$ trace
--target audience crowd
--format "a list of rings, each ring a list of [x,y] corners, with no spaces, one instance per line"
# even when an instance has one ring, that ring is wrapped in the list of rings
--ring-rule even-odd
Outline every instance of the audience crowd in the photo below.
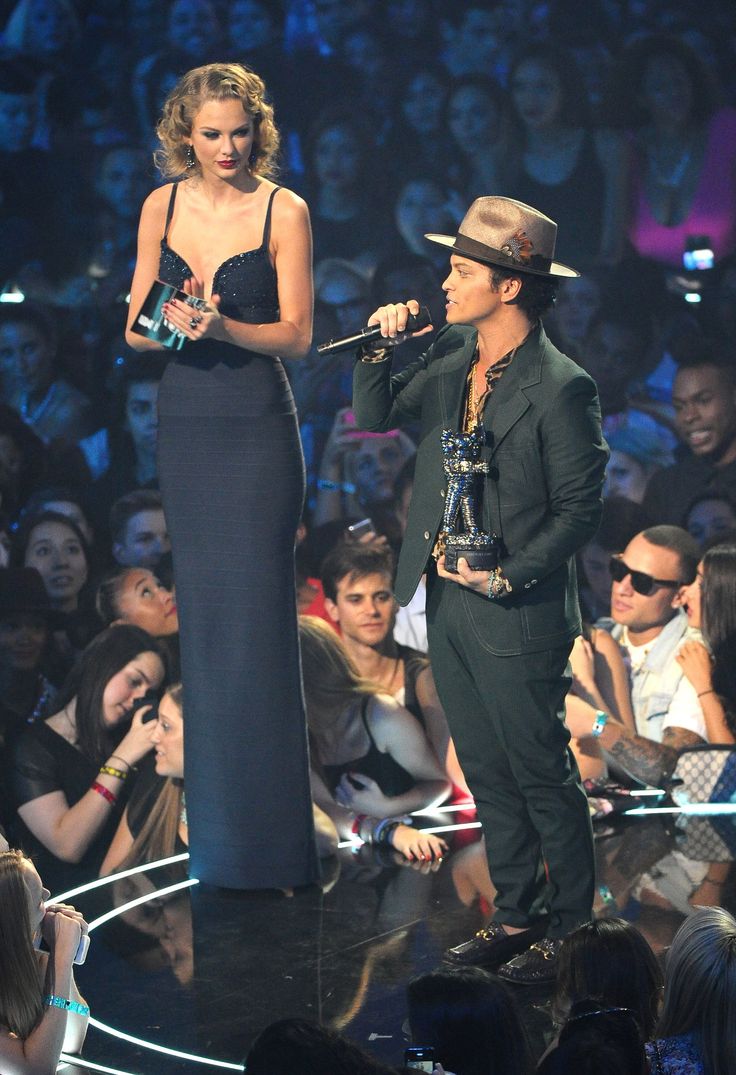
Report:
[[[360,328],[379,304],[418,297],[441,328],[446,257],[423,233],[452,233],[476,195],[508,194],[548,213],[561,227],[557,256],[583,273],[562,283],[545,328],[556,344],[596,378],[610,453],[601,529],[578,557],[584,635],[575,645],[566,718],[593,815],[615,786],[667,788],[684,750],[736,741],[736,18],[718,2],[521,0],[508,4],[422,0],[179,0],[115,5],[78,0],[0,0],[0,831],[33,859],[51,891],[187,847],[175,581],[156,468],[157,394],[169,355],[136,356],[122,340],[140,204],[160,178],[152,165],[155,120],[177,76],[196,64],[229,59],[249,64],[265,79],[282,135],[281,181],[308,199],[314,236],[315,314],[313,349],[304,361],[285,363],[298,409],[309,482],[296,559],[316,829],[325,859],[344,841],[372,843],[410,861],[440,862],[449,846],[412,825],[411,812],[470,799],[433,681],[427,650],[423,583],[408,608],[397,609],[390,590],[413,481],[413,432],[360,433],[350,407],[352,353],[320,357],[316,344]],[[662,971],[641,935],[623,919],[602,919],[578,929],[564,943],[554,1003],[560,1031],[537,1070],[724,1074],[736,1070],[736,924],[726,911],[712,907],[686,917]],[[479,969],[466,967],[424,975],[408,987],[409,1024],[414,1039],[455,1075],[533,1071],[534,1061],[508,987]],[[248,1057],[248,1071],[388,1071],[340,1038],[296,1019],[264,1030]],[[4,984],[0,990],[0,1055],[15,1056],[6,1034],[59,1050],[66,1028],[32,996],[21,1011]],[[72,909],[42,926],[59,940],[59,963],[68,978],[70,943],[81,929]],[[36,869],[16,854],[0,860],[4,886],[40,888]],[[422,351],[419,339],[400,346],[393,361],[401,367]]]

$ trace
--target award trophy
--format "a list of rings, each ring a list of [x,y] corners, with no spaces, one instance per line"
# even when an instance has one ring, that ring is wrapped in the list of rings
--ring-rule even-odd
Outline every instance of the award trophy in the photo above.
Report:
[[[149,339],[157,341],[170,349],[181,349],[187,341],[187,337],[182,334],[165,318],[162,308],[164,304],[174,298],[196,310],[206,309],[207,305],[205,300],[186,293],[157,279],[153,284],[138,315],[132,325],[132,330]]]
[[[463,556],[471,569],[493,571],[499,563],[499,543],[497,535],[480,530],[477,519],[478,507],[476,493],[477,479],[489,472],[489,465],[480,458],[484,439],[482,427],[477,426],[468,433],[444,429],[441,435],[444,471],[448,482],[440,540],[444,542],[445,568],[449,573],[457,573],[457,560]],[[463,529],[459,528],[460,518]]]

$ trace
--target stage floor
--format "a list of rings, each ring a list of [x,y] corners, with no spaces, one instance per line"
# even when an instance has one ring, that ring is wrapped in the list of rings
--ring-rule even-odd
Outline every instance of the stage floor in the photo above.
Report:
[[[250,1043],[264,1026],[279,1017],[302,1016],[339,1029],[389,1063],[399,1064],[406,1046],[404,988],[410,977],[438,966],[445,948],[466,939],[489,918],[492,894],[477,827],[448,834],[454,848],[436,871],[427,871],[381,857],[369,848],[342,848],[337,859],[325,862],[323,886],[287,897],[279,893],[233,893],[209,888],[186,876],[186,859],[87,887],[70,897],[91,923],[93,940],[86,964],[78,970],[78,982],[93,1011],[82,1062],[66,1072],[97,1070],[153,1075],[239,1071]],[[643,814],[595,824],[599,885],[596,914],[619,914],[637,924],[659,955],[663,953],[684,916],[694,904],[720,904],[734,910],[733,860],[736,856],[736,816],[693,816],[675,812]],[[551,1032],[548,989],[515,989],[536,1049],[541,1052]]]

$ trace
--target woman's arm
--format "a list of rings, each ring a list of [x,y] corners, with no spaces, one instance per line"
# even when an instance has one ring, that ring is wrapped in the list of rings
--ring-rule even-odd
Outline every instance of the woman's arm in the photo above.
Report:
[[[604,629],[596,629],[593,640],[594,664],[596,679],[603,697],[604,704],[601,708],[618,718],[625,727],[635,732],[635,720],[631,700],[629,677],[620,647],[614,638]]]
[[[426,734],[439,760],[445,774],[454,784],[458,786],[471,798],[471,794],[468,788],[450,734],[445,713],[438,696],[431,668],[430,665],[418,673],[415,686],[417,701],[425,722]]]
[[[728,744],[736,742],[736,738],[728,725],[724,708],[718,696],[713,689],[712,678],[712,658],[701,642],[693,640],[682,643],[675,658],[695,690],[704,716],[708,743]]]
[[[27,801],[17,808],[19,816],[36,838],[58,858],[69,863],[79,862],[109,818],[115,799],[122,789],[123,781],[120,777],[99,772],[93,782],[101,786],[112,798],[92,787],[71,807],[61,788]],[[115,770],[125,763],[131,768],[151,749],[150,728],[141,720],[150,707],[145,707],[135,714],[130,728],[108,760],[107,765]]]
[[[139,313],[153,283],[158,278],[160,257],[160,243],[165,227],[166,212],[172,186],[168,184],[150,193],[142,208],[139,225],[136,264],[130,294],[129,310],[125,334],[126,341],[135,351],[164,350],[163,345],[138,334],[132,330],[132,326]]]
[[[202,320],[194,327],[190,326],[191,308],[174,300],[164,307],[167,317],[188,338],[194,340],[211,337],[258,353],[292,359],[301,359],[308,353],[312,336],[313,290],[311,265],[312,255],[311,227],[306,203],[294,193],[282,188],[273,199],[271,245],[277,277],[280,320],[269,324],[251,324],[224,317],[219,312],[219,296],[213,296],[206,310],[199,311]],[[201,284],[193,279],[188,288],[194,294],[201,294]]]
[[[126,807],[109,848],[100,868],[100,877],[106,876],[116,870],[125,858],[133,845],[134,839],[128,825],[128,808]]]
[[[5,1028],[0,1029],[0,1071],[5,1075],[55,1075],[65,1038],[69,1016],[62,1007],[44,1006],[43,1016],[26,1040],[12,1036]],[[51,949],[47,962],[43,988],[44,996],[51,995],[66,999],[76,1000],[73,990],[72,964],[82,933],[80,918],[61,913],[50,913],[44,920],[44,936]]]

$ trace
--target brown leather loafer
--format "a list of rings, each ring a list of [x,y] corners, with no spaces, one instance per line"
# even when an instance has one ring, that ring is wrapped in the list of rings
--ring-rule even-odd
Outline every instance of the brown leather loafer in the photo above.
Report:
[[[510,983],[522,985],[534,985],[554,981],[558,969],[560,947],[563,942],[559,939],[543,938],[531,945],[528,949],[498,968],[497,973],[499,977]]]
[[[536,922],[522,932],[511,934],[506,933],[501,924],[492,922],[486,927],[478,931],[473,938],[455,947],[449,948],[444,954],[443,961],[462,966],[497,966],[511,959],[511,957],[523,952],[536,940],[543,937],[547,927],[547,920]]]

